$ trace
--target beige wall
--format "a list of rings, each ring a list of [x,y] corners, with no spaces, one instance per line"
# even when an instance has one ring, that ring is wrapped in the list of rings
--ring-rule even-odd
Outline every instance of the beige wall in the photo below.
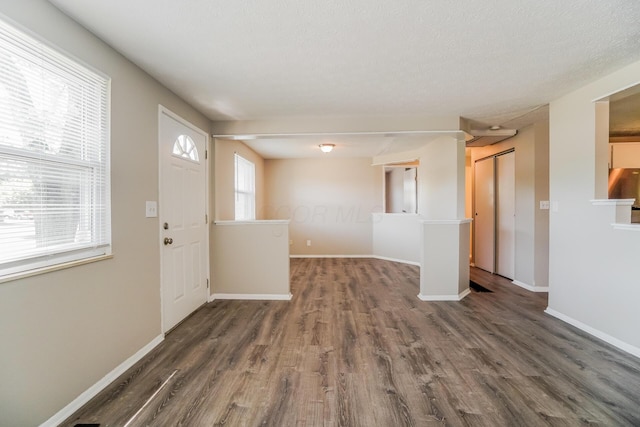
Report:
[[[468,254],[470,227],[468,220],[451,221],[425,220],[422,224],[423,246],[421,255],[420,290],[419,298],[427,301],[450,300],[459,300],[469,293],[469,273]]]
[[[640,226],[635,229],[616,229],[612,227],[615,207],[591,204],[593,198],[606,198],[606,173],[608,157],[606,137],[596,142],[596,106],[593,101],[640,83],[640,61],[630,65],[550,103],[550,199],[556,207],[550,214],[549,311],[554,314],[640,357],[640,335],[637,328],[640,323],[638,272],[638,260],[640,256]]]
[[[250,148],[240,141],[220,139],[214,139],[215,149],[215,184],[215,190],[214,194],[215,200],[215,220],[235,220],[235,165],[234,154],[236,153],[255,164],[256,182],[256,219],[264,219],[264,199],[265,195],[264,188],[264,160]]]
[[[515,189],[516,195],[515,232],[515,275],[514,280],[531,287],[543,288],[548,286],[548,245],[549,211],[539,209],[539,201],[548,200],[549,177],[548,147],[549,141],[548,121],[543,121],[522,129],[515,137],[490,146],[470,148],[472,169],[468,172],[473,176],[474,161],[515,148]],[[466,185],[467,201],[473,190],[473,185]]]
[[[0,425],[13,426],[37,425],[47,420],[124,361],[161,334],[160,309],[159,225],[157,218],[145,218],[145,200],[158,200],[158,103],[163,105],[205,130],[209,129],[209,121],[143,72],[46,2],[30,0],[12,1],[0,1],[0,12],[112,78],[111,115],[111,164],[113,259],[0,284],[0,334],[3,343],[0,355]]]
[[[539,209],[539,201],[545,201],[549,200],[549,121],[544,121],[535,125],[535,134],[534,138],[535,142],[535,156],[533,173],[535,174],[534,206],[533,208],[535,213],[534,220],[534,264],[533,268],[534,275],[532,285],[538,287],[548,287],[549,283],[549,228],[550,214],[549,210],[543,210]]]
[[[288,299],[290,294],[289,279],[289,244],[288,223],[284,221],[254,221],[250,222],[236,221],[222,221],[215,224],[213,233],[214,251],[212,266],[213,298],[230,298],[234,297],[262,299]]]
[[[422,217],[417,214],[400,213],[393,214],[378,213],[373,215],[373,225],[372,229],[373,243],[373,255],[386,259],[405,262],[419,265],[421,261],[422,245]]]
[[[440,220],[461,219],[465,218],[465,145],[464,141],[451,136],[442,136],[426,144],[420,151],[420,165],[418,169],[418,213],[428,220]]]
[[[371,166],[371,159],[362,158],[350,159],[327,157],[312,159],[275,160],[265,160],[265,188],[268,201],[266,211],[268,219],[291,219],[290,230],[290,238],[293,242],[289,252],[293,255],[372,255],[372,212],[381,212],[383,201],[382,189],[383,183],[383,172],[380,166]],[[306,240],[311,240],[311,246],[306,245]]]

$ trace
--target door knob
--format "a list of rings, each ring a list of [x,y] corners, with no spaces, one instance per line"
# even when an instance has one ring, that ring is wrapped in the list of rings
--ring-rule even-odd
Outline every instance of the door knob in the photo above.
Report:
[[[171,238],[164,238],[164,245],[171,245],[173,243],[173,239]]]

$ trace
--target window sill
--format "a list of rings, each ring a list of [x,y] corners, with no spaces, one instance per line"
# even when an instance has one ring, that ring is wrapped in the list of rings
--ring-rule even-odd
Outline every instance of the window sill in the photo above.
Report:
[[[627,224],[625,223],[614,223],[613,222],[612,227],[617,230],[638,231],[640,232],[640,224],[634,223]]]
[[[635,199],[594,199],[590,200],[591,204],[595,206],[632,206]]]
[[[12,281],[57,271],[92,263],[113,258],[113,254],[106,254],[63,263],[21,272],[0,277],[0,284]]]
[[[594,206],[599,206],[610,207],[612,215],[612,220],[611,225],[614,229],[623,230],[640,231],[640,224],[634,223],[631,222],[631,208],[635,200],[636,199],[596,199],[589,202]]]

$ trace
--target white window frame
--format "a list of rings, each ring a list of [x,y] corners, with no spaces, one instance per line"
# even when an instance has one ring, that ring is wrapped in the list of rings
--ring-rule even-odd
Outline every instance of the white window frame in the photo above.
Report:
[[[16,236],[27,235],[27,231],[0,231],[0,246],[16,248],[12,251],[0,251],[0,282],[95,260],[111,255],[110,164],[110,78],[84,64],[30,32],[0,17],[0,54],[12,62],[13,74],[0,74],[0,106],[10,106],[14,110],[0,112],[0,174],[9,190],[28,188],[19,202],[10,202],[8,197],[0,198],[0,213],[13,212],[16,207],[29,212],[23,228],[33,227],[34,239],[39,241],[32,246],[17,244]],[[37,135],[38,146],[27,142],[27,133],[35,131],[30,122],[16,119],[15,110],[25,107],[18,98],[9,96],[9,88],[31,94],[27,107],[38,123],[48,123]],[[54,82],[62,88],[59,103],[67,105],[53,110],[39,107],[35,99],[59,99],[48,93],[47,82]],[[48,127],[52,114],[56,114],[56,128]],[[15,80],[16,71],[22,75],[22,79]],[[66,231],[60,231],[61,219]],[[66,190],[45,190],[52,187]]]
[[[235,196],[235,221],[247,221],[256,219],[255,206],[255,200],[256,196],[255,187],[255,164],[235,152],[234,158],[235,168],[235,184],[234,188]]]

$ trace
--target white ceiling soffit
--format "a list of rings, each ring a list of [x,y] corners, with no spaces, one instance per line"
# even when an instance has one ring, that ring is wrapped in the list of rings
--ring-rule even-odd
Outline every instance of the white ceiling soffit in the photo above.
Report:
[[[376,0],[221,1],[217,0],[49,0],[213,120],[252,120],[288,117],[423,116],[461,116],[485,123],[500,125],[608,73],[640,59],[640,0],[539,0],[535,1],[489,0],[435,1],[415,0],[384,1]]]
[[[424,146],[435,139],[446,135],[456,139],[463,136],[455,132],[406,132],[384,133],[373,132],[372,133],[332,134],[311,134],[265,135],[241,135],[234,137],[221,138],[240,140],[265,159],[323,158],[352,158],[356,157],[369,158],[390,154],[412,152]],[[334,150],[329,153],[324,153],[319,149],[319,144],[335,144]]]
[[[466,142],[466,147],[481,147],[494,144],[512,137],[517,134],[517,130],[513,129],[500,129],[494,130],[490,129],[480,131],[476,130],[472,130],[470,134],[470,138]]]
[[[517,133],[517,129],[505,129],[498,125],[488,128],[484,125],[481,125],[465,118],[460,118],[460,129],[465,132],[466,146],[469,147],[480,147],[493,144],[515,136]]]

